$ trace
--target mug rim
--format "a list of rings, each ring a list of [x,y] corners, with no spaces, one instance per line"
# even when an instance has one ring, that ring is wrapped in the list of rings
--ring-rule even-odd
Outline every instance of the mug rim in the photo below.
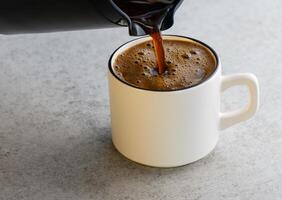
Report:
[[[207,82],[215,76],[219,70],[220,66],[220,60],[218,55],[214,49],[205,43],[197,39],[186,36],[170,34],[164,34],[161,36],[166,36],[179,38],[191,40],[202,45],[211,51],[215,58],[216,62],[215,70],[210,75],[208,78],[201,82],[194,85],[182,88],[170,90],[163,90],[149,89],[138,87],[134,85],[130,84],[125,81],[121,79],[114,73],[112,63],[114,55],[123,47],[135,41],[147,38],[151,37],[149,36],[145,36],[134,39],[127,42],[119,46],[111,55],[108,62],[108,68],[110,72],[113,76],[114,77],[122,83],[132,88],[139,90],[153,92],[169,93],[174,92],[192,89],[193,88],[195,88]]]

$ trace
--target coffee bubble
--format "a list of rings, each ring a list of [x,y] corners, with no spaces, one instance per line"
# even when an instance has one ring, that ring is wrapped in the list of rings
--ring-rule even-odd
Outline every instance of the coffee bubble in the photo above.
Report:
[[[153,68],[150,68],[150,74],[153,76],[158,76],[158,72],[157,69]]]
[[[122,78],[124,78],[123,74],[120,72],[118,72],[117,75],[118,76]]]
[[[190,50],[190,53],[193,55],[197,55],[197,52],[194,50]]]
[[[199,68],[195,70],[195,76],[196,78],[200,78],[204,77],[206,73],[205,70],[204,70],[200,68]]]
[[[143,69],[146,70],[150,70],[150,67],[146,66],[144,66]]]
[[[181,55],[183,59],[190,59],[190,56],[187,54],[183,54]]]

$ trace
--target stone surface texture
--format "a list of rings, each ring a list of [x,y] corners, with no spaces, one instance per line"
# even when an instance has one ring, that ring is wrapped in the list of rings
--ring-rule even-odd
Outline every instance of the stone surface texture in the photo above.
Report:
[[[0,200],[160,200],[274,200],[282,199],[282,42],[282,1],[276,0],[267,1],[227,0],[210,1],[206,0],[191,1],[186,0],[176,14],[175,26],[165,33],[190,36],[204,41],[213,47],[220,54],[225,74],[241,72],[252,72],[259,78],[261,89],[261,102],[260,109],[255,118],[221,132],[219,143],[214,151],[205,158],[197,162],[183,167],[171,169],[158,169],[141,166],[126,159],[113,148],[111,141],[107,79],[107,61],[112,51],[123,43],[132,39],[125,28],[68,32],[61,33],[0,36]],[[238,87],[230,90],[223,95],[223,110],[235,109],[244,105],[248,96],[245,89]]]

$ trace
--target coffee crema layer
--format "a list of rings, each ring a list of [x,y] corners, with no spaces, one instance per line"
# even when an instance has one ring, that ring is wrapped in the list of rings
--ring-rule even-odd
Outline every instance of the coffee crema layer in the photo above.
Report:
[[[161,75],[158,74],[157,65],[152,42],[150,41],[141,43],[128,49],[121,54],[117,56],[113,66],[113,71],[118,77],[120,79],[129,84],[142,89],[153,90],[168,91],[187,88],[198,84],[206,80],[214,71],[217,65],[215,56],[213,54],[207,47],[193,41],[184,41],[165,39],[163,41],[165,52],[165,72]]]

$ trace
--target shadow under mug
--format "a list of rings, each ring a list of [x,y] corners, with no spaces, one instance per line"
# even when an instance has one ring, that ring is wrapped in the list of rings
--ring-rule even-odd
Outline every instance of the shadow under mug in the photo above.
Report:
[[[151,40],[150,37],[141,38],[128,42],[117,49],[112,55],[109,61],[109,70],[108,74],[111,115],[112,141],[114,145],[119,152],[129,159],[141,164],[157,167],[175,167],[185,165],[198,160],[210,153],[216,145],[219,135],[219,131],[250,118],[256,113],[259,103],[259,86],[257,78],[252,74],[248,73],[236,74],[226,76],[222,74],[220,59],[212,48],[202,42],[183,36],[163,35],[164,39],[193,42],[200,44],[213,53],[217,61],[217,67],[211,76],[206,80],[195,86],[189,88],[171,91],[157,91],[141,89],[130,85],[117,77],[114,73],[112,68],[116,58],[125,51],[130,48],[141,43]],[[221,92],[233,86],[242,85],[247,86],[249,93],[249,101],[246,107],[233,111],[224,113],[220,112]]]

